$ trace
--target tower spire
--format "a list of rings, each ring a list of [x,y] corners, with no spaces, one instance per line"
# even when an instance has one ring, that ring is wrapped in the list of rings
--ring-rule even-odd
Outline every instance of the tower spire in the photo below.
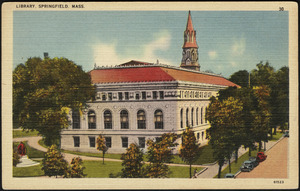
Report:
[[[200,67],[198,63],[198,46],[196,40],[196,32],[193,27],[191,15],[191,13],[189,10],[188,17],[186,26],[186,30],[184,32],[184,43],[182,49],[183,47],[182,59],[180,67],[181,67],[194,70],[200,70]]]

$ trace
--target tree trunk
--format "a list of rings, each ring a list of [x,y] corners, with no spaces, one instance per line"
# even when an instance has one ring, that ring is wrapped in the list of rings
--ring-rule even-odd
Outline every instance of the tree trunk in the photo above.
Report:
[[[219,179],[221,176],[221,170],[222,166],[219,164],[218,177]]]
[[[192,165],[190,163],[190,178],[192,178]]]
[[[239,148],[237,148],[235,152],[235,163],[239,162],[238,161],[238,152]]]
[[[278,134],[277,133],[277,126],[275,126],[274,129],[274,135]]]
[[[260,152],[262,145],[261,140],[259,143],[258,152]]]
[[[231,163],[230,158],[231,158],[230,156],[228,160],[229,164],[229,171],[231,174]]]
[[[104,163],[104,157],[105,153],[103,151],[103,165]]]
[[[249,156],[251,156],[251,150],[252,150],[250,145],[249,150]]]

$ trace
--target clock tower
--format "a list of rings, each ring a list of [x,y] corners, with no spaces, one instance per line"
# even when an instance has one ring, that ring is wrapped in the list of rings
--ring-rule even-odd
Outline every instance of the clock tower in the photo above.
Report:
[[[191,12],[189,10],[188,18],[187,22],[186,29],[184,32],[184,43],[182,48],[183,50],[182,55],[182,59],[180,67],[188,69],[200,71],[200,66],[198,62],[198,46],[196,40],[196,32],[193,27],[191,16]]]

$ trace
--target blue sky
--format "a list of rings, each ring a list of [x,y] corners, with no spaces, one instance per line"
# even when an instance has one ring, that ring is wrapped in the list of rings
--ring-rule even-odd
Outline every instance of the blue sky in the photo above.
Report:
[[[136,60],[155,63],[158,59],[160,63],[179,66],[181,61],[183,39],[183,35],[186,25],[188,15],[188,11],[14,11],[13,38],[13,61],[14,67],[25,62],[30,57],[43,57],[43,52],[48,52],[50,57],[65,57],[82,66],[85,71],[93,69],[95,63],[99,66],[108,66],[120,64],[132,60]],[[197,33],[197,41],[199,48],[199,63],[202,71],[210,70],[226,77],[239,70],[253,70],[258,62],[268,60],[276,70],[284,66],[288,66],[288,11],[191,11],[193,26]]]

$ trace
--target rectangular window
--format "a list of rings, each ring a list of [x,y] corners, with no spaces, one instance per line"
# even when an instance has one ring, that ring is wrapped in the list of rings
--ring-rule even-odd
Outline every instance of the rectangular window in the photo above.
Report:
[[[163,91],[159,91],[160,99],[164,99],[164,92]]]
[[[74,147],[80,147],[80,137],[73,137],[74,143]]]
[[[139,100],[140,98],[140,97],[139,93],[136,93],[136,100]]]
[[[142,99],[146,99],[146,92],[142,92]]]
[[[145,148],[145,137],[140,137],[138,139],[140,149],[141,148]]]
[[[129,92],[125,92],[125,100],[129,100]]]
[[[106,95],[104,94],[102,94],[102,100],[105,101],[106,99]]]
[[[95,147],[95,137],[89,137],[90,148],[91,147]]]
[[[112,98],[112,93],[108,93],[108,100],[110,100],[111,102]]]
[[[122,139],[122,147],[124,148],[128,148],[128,137],[124,137],[120,138]]]
[[[199,141],[200,135],[200,133],[197,133],[197,138]]]
[[[105,137],[106,142],[106,146],[109,148],[111,148],[112,144],[111,139],[111,137]]]
[[[119,101],[120,100],[124,99],[123,98],[122,92],[118,92]]]
[[[151,92],[153,93],[153,99],[157,99],[157,92],[155,91]]]

